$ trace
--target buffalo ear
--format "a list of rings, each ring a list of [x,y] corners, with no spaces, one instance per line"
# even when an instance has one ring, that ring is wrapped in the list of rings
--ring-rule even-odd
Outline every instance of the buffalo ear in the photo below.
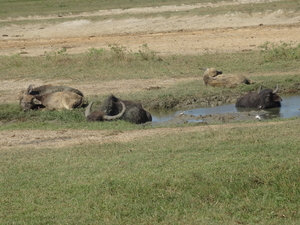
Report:
[[[35,98],[33,98],[33,103],[39,105],[43,104],[42,103],[42,102]]]

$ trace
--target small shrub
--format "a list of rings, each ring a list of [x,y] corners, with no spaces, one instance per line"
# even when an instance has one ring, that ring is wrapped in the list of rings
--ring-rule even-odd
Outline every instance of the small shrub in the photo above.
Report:
[[[56,52],[45,52],[46,60],[51,63],[49,64],[59,65],[63,65],[63,66],[71,62],[72,60],[72,58],[67,54],[66,53],[67,49],[66,48],[62,48],[62,49]],[[45,67],[47,67],[47,64],[44,64]]]
[[[162,61],[162,59],[161,58],[157,56],[155,51],[150,50],[147,44],[142,45],[138,51],[139,52],[134,52],[130,51],[124,46],[119,45],[115,44],[109,45],[108,44],[109,50],[106,50],[102,48],[98,49],[93,48],[89,50],[87,54],[90,59],[89,63],[90,62],[94,59],[103,61],[108,62],[114,62],[118,63],[122,62],[143,61]]]
[[[21,54],[14,54],[14,55],[7,57],[8,63],[9,61],[9,66],[12,67],[22,67],[23,65],[23,60],[21,56],[19,55]]]
[[[46,59],[50,60],[57,57],[57,56],[62,55],[65,53],[66,53],[67,49],[66,48],[62,48],[62,49],[56,52],[44,52],[44,53],[46,57]]]
[[[111,45],[109,45],[110,49],[111,58],[116,60],[119,61],[130,61],[130,56],[129,58],[130,52],[128,52],[126,47],[124,46],[122,46],[115,44]]]
[[[156,52],[149,49],[150,48],[146,45],[148,44],[144,44],[140,47],[142,48],[136,53],[135,54],[137,57],[143,61],[162,61],[162,59],[156,55]]]
[[[94,48],[90,48],[92,49],[89,49],[87,55],[90,56],[101,56],[105,54],[106,52],[106,50],[102,48],[98,49]]]
[[[261,51],[261,55],[262,55],[265,62],[282,61],[291,60],[295,60],[299,61],[300,59],[300,44],[299,44],[295,46],[294,47],[292,43],[287,44],[287,43],[276,44],[274,43],[267,42],[260,46],[258,46],[262,49]]]

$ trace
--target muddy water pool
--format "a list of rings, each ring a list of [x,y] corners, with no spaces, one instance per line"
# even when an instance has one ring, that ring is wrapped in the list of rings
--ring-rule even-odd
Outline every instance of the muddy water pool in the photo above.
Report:
[[[236,108],[234,104],[225,105],[214,107],[205,108],[189,109],[185,109],[174,111],[175,110],[161,111],[151,111],[152,116],[153,118],[153,122],[164,122],[172,119],[179,114],[184,112],[184,114],[190,115],[197,116],[201,115],[202,116],[213,114],[237,113],[242,112],[253,111],[257,111],[257,114],[261,116],[262,119],[283,118],[300,117],[300,95],[281,95],[283,100],[281,103],[281,108],[277,108],[267,109],[263,111],[251,108]]]

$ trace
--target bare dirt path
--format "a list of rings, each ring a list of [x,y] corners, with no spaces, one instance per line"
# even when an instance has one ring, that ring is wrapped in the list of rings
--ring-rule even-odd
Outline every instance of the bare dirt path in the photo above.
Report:
[[[66,48],[69,54],[84,52],[91,48],[107,48],[109,44],[116,44],[124,46],[136,52],[144,44],[160,54],[197,54],[205,52],[225,52],[248,51],[256,49],[267,41],[272,42],[299,43],[300,25],[300,16],[281,10],[269,13],[248,15],[239,13],[214,16],[176,16],[168,18],[156,17],[148,17],[144,19],[133,18],[122,20],[106,20],[95,22],[89,20],[90,16],[130,13],[145,13],[163,11],[190,10],[194,7],[216,7],[216,5],[208,4],[199,4],[191,6],[171,6],[122,10],[119,9],[65,16],[70,18],[70,21],[53,24],[45,23],[46,19],[52,18],[58,15],[51,15],[47,17],[17,18],[11,18],[12,26],[0,27],[0,55],[9,55],[19,53],[29,56],[44,55],[44,52],[58,51],[62,48]],[[138,137],[144,137],[159,134],[166,134],[172,132],[182,132],[199,131],[229,127],[233,125],[217,126],[208,127],[168,128],[149,129],[120,133],[101,131],[64,130],[56,131],[28,130],[24,131],[0,131],[0,142],[1,148],[28,147],[60,147],[78,145],[86,143],[103,143],[111,141],[131,141]],[[166,87],[182,81],[182,79],[162,80],[142,80],[137,79],[129,84],[124,81],[117,81],[98,84],[72,84],[72,86],[81,90],[89,90],[91,94],[100,89],[102,93],[111,92],[112,86],[116,88],[115,93],[140,90],[152,86],[158,86]],[[35,80],[12,80],[1,80],[0,93],[0,102],[6,102],[17,101],[14,96],[15,90],[20,90],[32,83],[36,85],[49,84],[51,81]],[[260,0],[239,0],[230,4],[259,4],[265,2]],[[16,20],[39,20],[40,23],[21,25],[13,25]],[[70,84],[71,80],[55,80],[50,83],[63,85]]]
[[[9,131],[0,131],[0,145],[2,149],[13,148],[58,148],[74,146],[78,146],[86,144],[100,144],[112,142],[126,142],[133,141],[138,139],[157,135],[161,137],[165,135],[174,134],[193,132],[210,132],[216,130],[224,130],[234,128],[252,126],[266,126],[279,124],[277,122],[263,122],[265,123],[245,124],[234,124],[212,125],[197,126],[191,127],[169,128],[160,128],[141,130],[126,131],[122,132],[115,131],[99,130],[95,131],[89,130],[77,130],[67,129],[56,131],[27,130]]]
[[[15,94],[18,93],[22,90],[25,90],[31,83],[36,87],[49,84],[56,85],[60,85],[71,86],[80,90],[84,90],[85,97],[86,96],[107,95],[113,93],[117,95],[121,93],[136,92],[158,87],[161,88],[166,88],[176,84],[176,83],[180,82],[193,81],[202,82],[202,78],[188,78],[168,79],[135,79],[128,82],[128,80],[119,80],[95,83],[76,83],[71,80],[46,80],[48,81],[38,79],[32,80],[5,80],[1,81],[0,90],[0,103],[5,103],[14,102],[18,101],[18,95]]]
[[[46,19],[57,17],[53,15],[42,17],[18,18],[12,18],[10,26],[0,27],[0,54],[5,55],[20,53],[31,56],[42,55],[46,52],[57,51],[64,47],[69,54],[83,52],[91,48],[107,48],[109,44],[117,44],[125,46],[134,51],[138,50],[141,45],[147,44],[150,49],[162,54],[197,54],[205,52],[240,51],[255,49],[266,41],[275,42],[298,42],[300,30],[300,15],[281,10],[259,13],[246,14],[242,13],[230,13],[223,15],[209,16],[196,16],[186,13],[182,16],[172,16],[166,19],[160,16],[140,18],[135,17],[119,20],[110,18],[94,22],[90,19],[94,16],[124,14],[145,14],[168,11],[187,11],[195,8],[218,7],[224,5],[251,4],[255,5],[266,2],[276,2],[276,0],[238,0],[233,2],[214,4],[209,3],[203,4],[155,7],[108,10],[102,10],[95,12],[76,15],[63,15],[63,22],[47,23]],[[35,20],[41,22],[22,25],[14,25],[14,22],[19,20]],[[71,21],[64,21],[67,17]]]
[[[5,40],[0,41],[0,52],[4,55],[9,55],[19,53],[25,54],[29,56],[44,55],[45,52],[59,51],[63,48],[67,48],[67,53],[71,54],[85,52],[89,49],[94,48],[108,48],[108,45],[113,44],[124,46],[133,51],[137,52],[143,44],[147,44],[148,47],[159,54],[199,54],[205,52],[227,52],[246,51],[258,49],[258,47],[268,41],[276,43],[283,42],[287,43],[299,41],[300,23],[280,25],[259,25],[259,22],[254,25],[242,27],[213,28],[197,30],[183,30],[185,23],[170,31],[164,30],[151,33],[142,32],[138,33],[111,35],[102,35],[90,33],[80,37],[76,36],[68,37],[45,37],[24,39],[24,38]],[[19,34],[26,36],[25,31]],[[76,24],[75,26],[69,29],[76,29]],[[94,30],[93,25],[90,29]],[[54,28],[57,32],[58,28]]]

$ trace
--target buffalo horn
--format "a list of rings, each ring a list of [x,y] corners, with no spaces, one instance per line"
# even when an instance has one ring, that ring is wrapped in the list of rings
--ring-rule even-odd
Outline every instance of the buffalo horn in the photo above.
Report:
[[[258,90],[258,94],[259,94],[261,90],[261,85]]]
[[[92,102],[90,102],[85,111],[85,117],[89,116],[90,114],[91,108],[94,102],[93,100]]]
[[[120,102],[122,106],[122,110],[119,114],[112,116],[106,115],[102,118],[105,120],[114,120],[120,118],[124,113],[126,109],[125,104],[122,102]]]
[[[273,94],[277,93],[279,89],[278,87],[278,83],[276,87],[276,88],[273,92]]]
[[[34,85],[30,84],[27,89],[26,91],[26,95],[27,93],[29,95],[31,92],[33,88],[33,86]]]
[[[113,116],[105,115],[103,117],[104,120],[112,120],[120,118],[124,113],[126,109],[125,104],[123,102],[119,102],[121,103],[123,108],[122,107],[122,111],[118,114]],[[94,102],[93,100],[92,102],[90,102],[85,111],[85,117],[88,117],[89,116],[91,112],[91,108]]]

